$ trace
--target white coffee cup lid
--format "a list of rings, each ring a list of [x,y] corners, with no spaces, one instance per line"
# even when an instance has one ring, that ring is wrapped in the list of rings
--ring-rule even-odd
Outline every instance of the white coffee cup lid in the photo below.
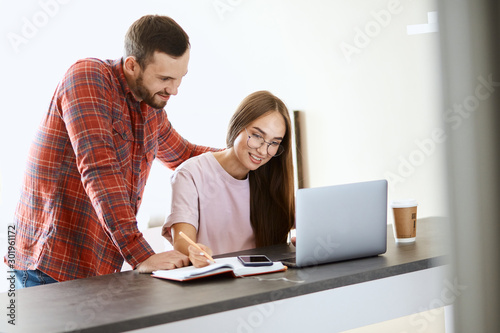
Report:
[[[394,208],[399,208],[414,207],[418,205],[417,201],[414,199],[403,199],[399,200],[395,200],[391,202],[391,207]]]

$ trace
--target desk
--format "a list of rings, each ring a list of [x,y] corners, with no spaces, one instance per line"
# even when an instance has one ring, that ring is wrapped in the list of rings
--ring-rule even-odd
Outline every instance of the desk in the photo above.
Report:
[[[453,302],[453,291],[448,291],[453,281],[446,277],[447,245],[443,243],[443,231],[446,227],[446,220],[442,218],[427,218],[418,220],[417,241],[412,244],[395,244],[391,225],[388,226],[388,249],[385,255],[301,269],[289,269],[285,272],[238,279],[222,276],[218,276],[187,282],[168,281],[131,271],[24,289],[16,291],[16,330],[12,330],[4,314],[0,324],[0,331],[5,332],[119,332],[135,330],[142,332],[190,331],[195,327],[206,332],[242,332],[273,331],[298,328],[302,325],[311,329],[312,322],[316,322],[330,332],[345,330],[442,306]],[[281,257],[283,253],[293,251],[293,246],[282,245],[250,250],[243,253],[266,253],[272,260]],[[0,295],[0,303],[5,310],[10,300],[6,292]],[[325,323],[315,321],[321,317]]]

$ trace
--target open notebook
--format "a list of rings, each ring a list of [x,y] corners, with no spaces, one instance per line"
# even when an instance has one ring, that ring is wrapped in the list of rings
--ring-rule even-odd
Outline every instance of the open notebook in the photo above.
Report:
[[[235,277],[242,277],[263,274],[284,271],[288,268],[280,262],[273,262],[273,265],[269,266],[263,266],[249,267],[241,264],[237,257],[230,257],[228,258],[223,258],[215,259],[215,263],[211,264],[208,266],[200,268],[195,268],[194,266],[190,266],[169,270],[159,270],[153,272],[152,276],[159,278],[178,281],[187,281],[230,272]]]

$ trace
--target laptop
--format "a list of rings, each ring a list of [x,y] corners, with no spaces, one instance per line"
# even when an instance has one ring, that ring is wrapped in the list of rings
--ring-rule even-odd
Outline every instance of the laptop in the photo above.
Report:
[[[387,180],[376,180],[364,182],[322,187],[298,189],[296,195],[296,247],[295,258],[280,259],[284,264],[290,267],[304,267],[378,255],[386,252],[387,246]]]

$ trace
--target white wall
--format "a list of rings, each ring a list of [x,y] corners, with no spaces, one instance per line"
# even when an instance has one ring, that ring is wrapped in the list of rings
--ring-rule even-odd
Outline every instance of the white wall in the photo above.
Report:
[[[419,216],[444,215],[446,204],[443,142],[447,139],[440,135],[442,116],[438,54],[438,36],[432,24],[422,27],[432,32],[414,35],[407,35],[407,26],[428,23],[428,13],[436,11],[435,1],[387,0],[364,1],[298,0],[215,0],[163,1],[29,0],[15,2],[0,0],[0,59],[2,64],[0,142],[0,233],[5,233],[12,218],[18,195],[29,144],[61,76],[74,61],[82,57],[117,58],[122,55],[123,36],[131,23],[142,15],[154,13],[169,15],[179,22],[190,36],[192,47],[190,68],[178,95],[169,101],[167,112],[175,128],[193,143],[224,147],[227,122],[242,97],[256,90],[267,89],[282,98],[291,110],[302,110],[305,116],[306,186],[317,186],[384,178],[390,181],[389,199],[414,196],[419,202]],[[142,228],[151,216],[163,215],[169,206],[169,171],[159,164],[154,165],[138,220]]]

